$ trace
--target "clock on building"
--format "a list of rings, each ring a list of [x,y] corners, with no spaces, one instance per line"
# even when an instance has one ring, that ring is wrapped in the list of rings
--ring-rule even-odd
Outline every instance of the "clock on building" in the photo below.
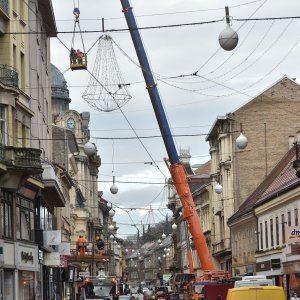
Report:
[[[75,128],[75,122],[74,118],[71,117],[67,119],[67,127],[72,130]]]

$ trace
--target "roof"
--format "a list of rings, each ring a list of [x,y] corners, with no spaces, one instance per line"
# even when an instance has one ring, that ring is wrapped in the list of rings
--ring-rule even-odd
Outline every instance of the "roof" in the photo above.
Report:
[[[69,96],[69,91],[67,86],[67,82],[64,76],[61,72],[55,65],[51,64],[51,83],[52,97],[58,99],[68,100],[69,103],[71,100]]]
[[[195,174],[198,175],[203,175],[203,177],[206,173],[207,174],[209,175],[211,171],[211,160],[208,161],[200,166],[200,167],[195,170]]]
[[[54,13],[53,9],[52,2],[51,0],[40,0],[38,1],[39,9],[43,17],[44,25],[46,32],[48,37],[56,37],[57,35],[57,30]]]
[[[300,178],[296,178],[296,173],[292,165],[293,160],[295,160],[295,146],[289,150],[279,162],[265,179],[258,187],[243,203],[239,208],[228,220],[229,223],[248,213],[253,210],[254,207],[259,205],[288,190],[291,189],[300,184]]]

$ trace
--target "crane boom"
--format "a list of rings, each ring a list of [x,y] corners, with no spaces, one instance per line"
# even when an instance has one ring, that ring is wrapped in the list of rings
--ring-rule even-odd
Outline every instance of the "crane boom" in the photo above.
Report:
[[[142,41],[135,19],[132,9],[128,0],[120,0],[126,20],[131,36],[142,70],[146,85],[158,123],[169,158],[170,165],[168,166],[176,189],[181,201],[183,212],[183,216],[187,223],[190,232],[194,240],[195,247],[203,270],[212,271],[214,268],[202,229],[200,222],[190,190],[185,169],[180,161],[163,107],[161,99],[150,66]]]

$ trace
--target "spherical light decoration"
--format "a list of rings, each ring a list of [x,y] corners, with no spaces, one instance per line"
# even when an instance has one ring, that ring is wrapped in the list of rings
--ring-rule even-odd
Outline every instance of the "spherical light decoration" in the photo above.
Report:
[[[130,260],[131,261],[133,261],[132,257]]]
[[[222,48],[227,51],[231,51],[232,50],[236,47],[238,43],[238,38],[239,40],[237,33],[231,28],[229,24],[228,24],[226,28],[220,33],[219,38],[219,43]]]
[[[83,151],[84,149],[84,153],[88,156],[91,156],[95,154],[96,154],[96,148],[94,144],[90,142],[87,142],[84,146]]]
[[[138,252],[139,257],[140,256],[140,252]]]
[[[166,238],[166,234],[164,232],[162,235],[162,239],[165,239]]]
[[[177,229],[177,224],[175,223],[173,223],[172,228],[173,231],[176,231]]]
[[[158,242],[159,245],[161,242],[161,240],[159,238],[157,242]]]
[[[113,184],[110,188],[110,192],[113,194],[117,194],[118,192],[118,188],[116,184],[114,182]]]
[[[115,215],[115,212],[112,208],[108,213],[109,216],[112,217]]]
[[[218,183],[217,183],[214,189],[217,194],[221,194],[223,192],[223,188],[222,185],[221,185]]]
[[[163,257],[164,258],[167,256],[164,254]]]
[[[236,140],[236,144],[238,148],[242,150],[246,148],[248,144],[248,140],[245,135],[242,134],[244,133],[240,133],[239,137]]]
[[[117,241],[115,239],[113,243],[115,246],[117,243]]]
[[[132,251],[131,249],[132,253],[136,250],[132,249]]]
[[[114,227],[111,223],[108,227],[109,230],[112,231],[114,230]]]
[[[158,261],[159,260],[162,258],[158,257]]]
[[[167,248],[164,248],[164,252],[168,251],[167,250]]]
[[[109,239],[112,240],[114,239],[114,236],[112,235],[110,235]]]
[[[167,252],[166,256],[169,256],[170,254],[171,253]]]
[[[116,247],[119,249],[122,247],[119,245]]]
[[[125,251],[127,254],[129,250],[127,249],[125,249]]]

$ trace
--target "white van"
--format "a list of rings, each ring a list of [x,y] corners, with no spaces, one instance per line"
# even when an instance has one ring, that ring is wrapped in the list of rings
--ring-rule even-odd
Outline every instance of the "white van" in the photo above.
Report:
[[[265,275],[259,275],[257,276],[244,276],[243,275],[242,280],[236,281],[234,285],[235,288],[239,287],[243,287],[260,286],[274,286],[274,284],[272,280],[267,278]]]

